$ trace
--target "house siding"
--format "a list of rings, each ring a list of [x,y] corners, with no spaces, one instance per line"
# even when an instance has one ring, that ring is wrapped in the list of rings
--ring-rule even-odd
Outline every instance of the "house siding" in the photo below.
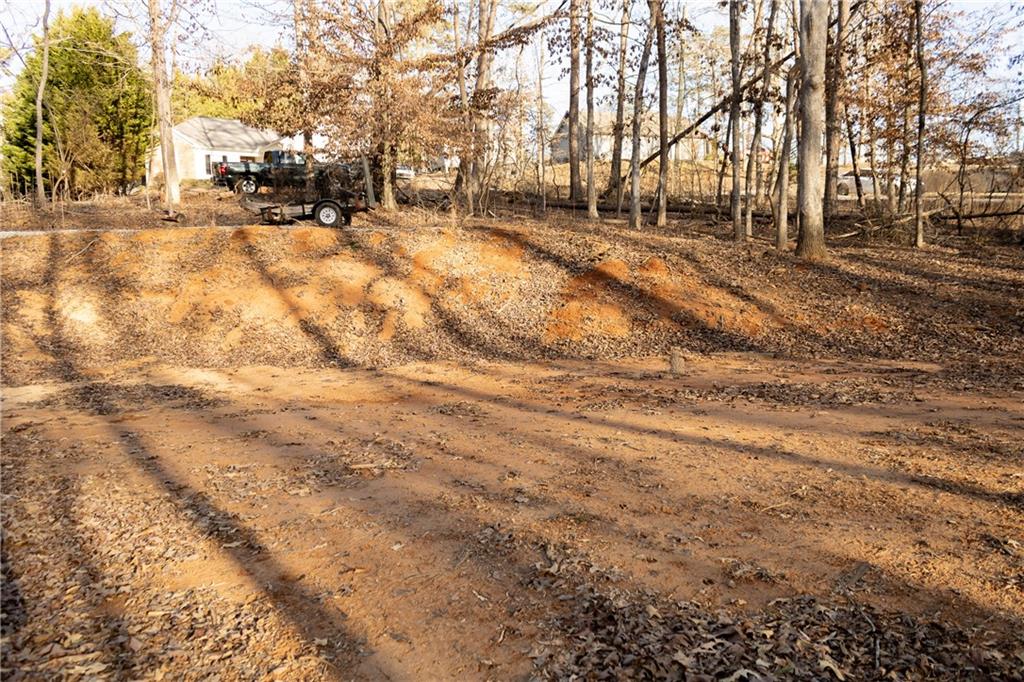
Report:
[[[692,136],[681,139],[673,148],[672,159],[678,161],[704,161],[713,155],[712,141],[704,137]],[[569,143],[566,127],[560,126],[550,144],[551,163],[562,164],[569,162]],[[614,147],[614,135],[594,134],[594,159],[598,161],[607,161],[611,159],[611,154]],[[640,158],[645,159],[658,150],[659,141],[657,137],[643,136],[640,140]],[[623,137],[623,161],[629,161],[633,155],[633,141],[628,134]],[[580,159],[586,161],[587,153],[584,143],[583,131],[580,133]]]
[[[594,135],[594,144],[595,160],[606,161],[611,159],[614,146],[614,137],[609,135]],[[556,163],[568,163],[568,136],[562,135],[551,142],[551,162]],[[659,143],[658,139],[640,138],[640,154],[642,158],[647,156],[658,149]],[[623,139],[621,159],[627,161],[631,158],[632,150],[632,141],[627,137]],[[581,136],[581,159],[585,161],[586,153]]]
[[[248,149],[213,149],[197,144],[194,140],[175,131],[174,136],[175,157],[179,180],[197,180],[210,179],[212,176],[206,164],[206,158],[208,154],[214,164],[224,161],[239,162],[243,156],[261,159],[265,151],[281,149],[285,146],[280,142],[263,147]],[[158,179],[162,174],[162,167],[159,143],[151,151],[148,163],[147,177],[152,180]]]

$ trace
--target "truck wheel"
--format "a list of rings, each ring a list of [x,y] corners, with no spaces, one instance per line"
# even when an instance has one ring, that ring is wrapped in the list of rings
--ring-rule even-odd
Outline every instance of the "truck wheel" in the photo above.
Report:
[[[336,204],[332,202],[325,202],[316,206],[314,210],[314,218],[319,225],[327,227],[335,227],[344,223],[345,217],[340,207]]]
[[[837,192],[838,196],[849,196],[851,192],[849,187],[844,184],[840,184],[837,188]]]
[[[250,195],[258,193],[259,185],[255,178],[251,176],[246,176],[237,183],[235,188],[237,192]]]

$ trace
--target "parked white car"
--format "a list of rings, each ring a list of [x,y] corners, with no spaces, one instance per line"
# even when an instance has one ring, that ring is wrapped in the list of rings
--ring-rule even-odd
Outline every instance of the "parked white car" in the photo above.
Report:
[[[407,180],[411,181],[416,175],[415,171],[410,166],[402,165],[398,165],[395,171],[396,178],[400,180]]]

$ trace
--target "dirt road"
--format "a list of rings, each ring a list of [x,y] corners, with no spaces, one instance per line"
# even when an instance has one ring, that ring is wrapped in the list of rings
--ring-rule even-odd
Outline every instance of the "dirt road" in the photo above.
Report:
[[[9,588],[16,588],[18,602],[5,667],[28,675],[119,671],[127,676],[234,671],[241,679],[273,672],[285,678],[505,679],[530,674],[538,651],[565,634],[555,625],[577,597],[563,585],[537,583],[559,554],[612,573],[612,585],[744,614],[766,609],[770,600],[811,593],[827,604],[846,600],[1009,634],[1021,617],[1024,416],[1019,393],[968,399],[932,385],[940,367],[902,364],[866,367],[826,362],[814,367],[752,355],[692,358],[686,376],[665,375],[662,361],[461,366],[419,363],[392,370],[301,371],[259,366],[217,371],[149,364],[78,374],[69,363],[67,380],[6,389],[4,463]]]

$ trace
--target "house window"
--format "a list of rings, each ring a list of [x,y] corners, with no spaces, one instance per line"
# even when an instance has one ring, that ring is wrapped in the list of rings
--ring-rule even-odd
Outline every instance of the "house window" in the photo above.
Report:
[[[254,156],[240,156],[240,161],[243,162],[249,162],[251,163],[256,161],[256,157]]]
[[[208,175],[214,175],[214,169],[212,163],[212,158],[210,154],[205,154],[205,163],[206,171]]]

